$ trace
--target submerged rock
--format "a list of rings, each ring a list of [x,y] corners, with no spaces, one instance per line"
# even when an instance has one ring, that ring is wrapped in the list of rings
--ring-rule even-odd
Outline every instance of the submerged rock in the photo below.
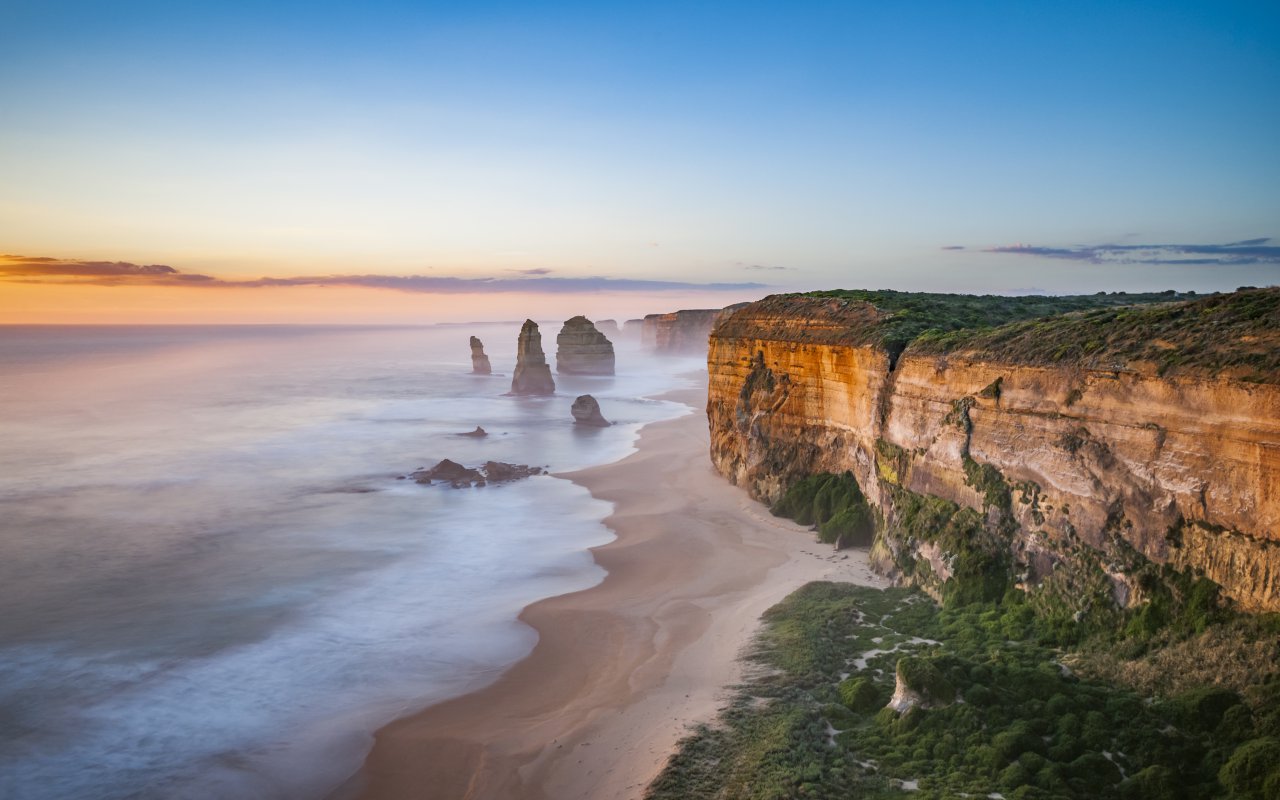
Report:
[[[488,357],[484,352],[482,341],[477,337],[471,335],[470,340],[471,357],[473,366],[473,374],[491,374],[492,371],[490,362]]]
[[[555,390],[555,385],[541,345],[541,337],[537,324],[531,320],[526,320],[519,335],[517,350],[517,362],[513,376],[511,393],[517,395],[553,395]]]
[[[470,468],[445,458],[432,468],[415,471],[409,476],[418,483],[428,485],[438,482],[446,483],[455,488],[479,487],[491,483],[507,482],[546,473],[545,467],[489,461],[480,467]]]
[[[577,397],[570,408],[576,424],[600,427],[606,427],[612,424],[603,417],[597,400],[590,394]]]
[[[557,337],[556,372],[563,374],[613,375],[615,371],[615,356],[612,342],[585,316],[578,315],[566,321]]]

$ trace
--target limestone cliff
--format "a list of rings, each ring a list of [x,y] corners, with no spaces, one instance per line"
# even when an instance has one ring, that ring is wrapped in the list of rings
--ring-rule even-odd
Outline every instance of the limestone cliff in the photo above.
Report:
[[[517,361],[513,376],[511,393],[517,395],[554,395],[555,385],[541,345],[541,337],[537,324],[531,320],[526,320],[519,335],[517,347]]]
[[[615,375],[615,356],[612,342],[585,316],[579,315],[566,320],[557,338],[556,372],[562,374]]]
[[[660,353],[677,354],[697,354],[705,350],[712,327],[723,314],[745,305],[738,304],[724,309],[700,309],[684,310],[668,313],[646,315],[643,319],[641,330],[641,342],[644,347]]]
[[[485,354],[481,340],[477,337],[471,335],[470,340],[471,359],[473,366],[473,373],[486,375],[491,374],[492,370],[488,356]]]
[[[1086,566],[1120,605],[1141,602],[1142,590],[1127,573],[1128,558],[1137,557],[1205,574],[1247,610],[1280,610],[1280,288],[1215,296],[1187,303],[1107,308],[1014,323],[985,332],[899,332],[910,311],[842,297],[776,296],[747,306],[723,318],[710,335],[708,412],[715,468],[759,499],[772,502],[805,474],[850,470],[885,520],[877,553],[888,570],[900,567],[904,554],[935,578],[945,578],[953,559],[933,544],[908,537],[898,526],[905,497],[936,497],[977,511],[1003,538],[1026,588],[1085,579]]]
[[[602,319],[595,322],[595,328],[612,341],[617,339],[620,335],[620,330],[617,321],[612,319]]]

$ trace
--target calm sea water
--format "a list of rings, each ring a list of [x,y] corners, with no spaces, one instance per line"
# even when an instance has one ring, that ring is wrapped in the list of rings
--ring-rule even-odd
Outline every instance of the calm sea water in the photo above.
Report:
[[[548,465],[554,472],[609,462],[627,455],[642,424],[690,412],[686,406],[649,399],[704,366],[700,359],[656,359],[620,342],[617,378],[557,378],[558,394],[552,399],[507,398],[518,325],[389,329],[274,327],[0,327],[0,796],[7,798],[320,798],[358,767],[378,726],[407,712],[489,681],[533,646],[534,634],[514,618],[529,601],[595,584],[603,577],[585,549],[612,538],[600,522],[610,508],[567,481],[546,475],[507,485],[464,490],[422,486],[396,477],[446,457],[469,465],[492,460]],[[570,424],[571,398],[588,391],[598,398],[613,428],[584,430]],[[471,376],[467,339],[482,337],[499,377]],[[481,441],[455,435],[478,425],[492,434]],[[544,343],[553,351],[556,325],[543,325]]]

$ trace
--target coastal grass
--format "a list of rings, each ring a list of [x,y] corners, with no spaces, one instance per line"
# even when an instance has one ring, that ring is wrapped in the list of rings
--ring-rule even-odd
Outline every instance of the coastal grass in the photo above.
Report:
[[[1016,590],[995,601],[935,603],[917,590],[819,582],[806,585],[768,611],[749,661],[755,668],[716,724],[694,730],[647,793],[649,798],[900,798],[907,787],[917,799],[1000,794],[1007,798],[1266,798],[1280,787],[1280,679],[1273,658],[1240,685],[1169,685],[1162,690],[1102,678],[1067,665],[1091,647],[1101,653],[1132,635],[1119,628],[1084,645],[1063,645]],[[1262,616],[1211,620],[1200,634],[1184,625],[1184,638],[1162,649],[1191,645],[1217,632],[1243,625],[1245,637],[1275,637],[1276,620]],[[902,715],[884,707],[899,674],[930,688],[938,706],[913,708]]]
[[[988,329],[1011,322],[1043,318],[1073,312],[1154,303],[1164,303],[1196,297],[1195,293],[1178,293],[1172,290],[1156,293],[1101,292],[1091,295],[1054,296],[1040,295],[1011,296],[910,292],[887,290],[826,290],[801,294],[805,297],[828,298],[867,303],[883,313],[879,319],[868,319],[864,329],[848,331],[852,340],[879,344],[895,355],[922,335],[941,336],[951,332]]]
[[[1123,307],[1100,307],[1021,321],[999,326],[936,327],[913,338],[911,351],[932,354],[961,354],[968,357],[995,358],[1020,364],[1073,365],[1098,369],[1129,369],[1141,363],[1154,365],[1157,374],[1222,374],[1248,382],[1280,383],[1280,288],[1248,289],[1228,294],[1213,295],[1189,302],[1166,303]]]

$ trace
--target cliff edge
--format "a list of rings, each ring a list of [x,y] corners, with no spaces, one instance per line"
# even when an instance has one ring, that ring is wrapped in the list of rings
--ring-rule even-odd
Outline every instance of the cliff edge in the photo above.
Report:
[[[872,554],[881,569],[941,596],[964,571],[983,572],[970,553],[997,554],[1026,591],[1056,598],[1080,615],[1102,605],[1135,606],[1150,598],[1149,576],[1166,567],[1213,579],[1243,610],[1280,611],[1280,289],[1271,288],[1191,299],[1175,294],[1012,298],[873,292],[842,292],[772,296],[722,316],[710,334],[708,414],[713,464],[724,476],[770,504],[808,474],[851,472],[880,519]]]

